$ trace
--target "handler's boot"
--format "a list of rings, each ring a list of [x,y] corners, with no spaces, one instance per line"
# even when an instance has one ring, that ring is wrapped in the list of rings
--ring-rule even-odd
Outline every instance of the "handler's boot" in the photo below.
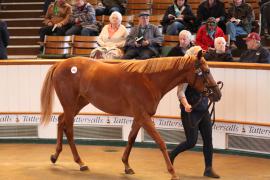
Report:
[[[220,178],[220,176],[214,172],[213,168],[211,167],[206,167],[204,172],[204,176],[212,178]]]

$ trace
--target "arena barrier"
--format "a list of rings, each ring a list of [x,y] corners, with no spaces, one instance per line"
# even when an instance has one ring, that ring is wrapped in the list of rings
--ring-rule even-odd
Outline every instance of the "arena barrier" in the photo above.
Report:
[[[270,97],[269,91],[270,87],[270,65],[266,64],[231,63],[217,62],[209,62],[212,73],[216,80],[220,80],[224,82],[223,95],[222,100],[216,104],[216,122],[213,127],[213,140],[214,148],[219,149],[228,149],[246,151],[266,154],[270,154],[270,125],[269,121],[270,115],[269,107]],[[57,98],[54,107],[55,114],[52,117],[52,121],[47,127],[39,125],[40,99],[41,86],[46,73],[49,67],[54,63],[62,60],[9,60],[7,61],[0,61],[0,82],[1,86],[0,91],[0,139],[29,139],[33,138],[44,139],[56,139],[56,134],[57,116],[62,110]],[[114,140],[127,141],[129,131],[131,127],[132,119],[128,117],[114,116],[104,113],[91,105],[87,105],[75,119],[75,138],[87,140]],[[181,121],[179,117],[180,111],[175,88],[166,95],[161,101],[158,107],[156,114],[153,120],[166,143],[171,144],[179,143],[185,139]],[[138,142],[152,142],[152,139],[141,129],[136,140]],[[201,137],[198,141],[198,145],[202,144]],[[118,61],[112,61],[111,63],[118,63]]]

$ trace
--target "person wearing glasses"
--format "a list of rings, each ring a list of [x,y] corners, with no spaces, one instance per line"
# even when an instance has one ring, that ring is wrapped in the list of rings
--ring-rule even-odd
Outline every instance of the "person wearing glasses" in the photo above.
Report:
[[[209,17],[211,18],[208,18],[205,24],[200,27],[197,33],[196,38],[196,45],[201,46],[202,49],[206,51],[206,50],[210,49],[214,49],[214,39],[218,37],[225,37],[223,30],[219,27],[217,25],[216,19],[213,17]]]

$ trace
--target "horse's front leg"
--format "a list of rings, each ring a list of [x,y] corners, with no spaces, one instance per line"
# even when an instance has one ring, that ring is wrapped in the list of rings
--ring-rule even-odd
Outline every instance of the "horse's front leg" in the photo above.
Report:
[[[167,152],[167,148],[165,142],[164,142],[159,134],[155,128],[154,124],[151,120],[151,118],[144,120],[142,127],[147,131],[147,132],[154,140],[159,146],[162,153],[164,157],[167,167],[168,172],[172,175],[171,180],[179,180],[179,178],[176,174],[172,164],[169,158],[169,156]]]
[[[57,127],[58,125],[57,136],[57,141],[56,150],[55,154],[51,155],[51,162],[54,163],[56,162],[58,158],[60,153],[61,153],[62,149],[63,135],[64,124],[63,119],[63,115],[65,114],[61,113],[63,114],[59,115],[58,119],[58,123]]]
[[[128,138],[128,142],[123,155],[122,158],[122,162],[124,163],[125,169],[125,173],[128,174],[133,174],[135,173],[131,167],[130,168],[129,161],[129,156],[133,145],[137,136],[139,130],[141,126],[136,122],[136,119],[134,119],[130,133]]]
[[[74,140],[73,125],[73,119],[74,117],[72,116],[70,117],[68,117],[65,122],[65,128],[64,130],[67,137],[68,142],[70,146],[73,156],[75,162],[79,164],[80,168],[81,172],[82,171],[88,170],[88,166],[87,166],[82,162],[77,150]]]

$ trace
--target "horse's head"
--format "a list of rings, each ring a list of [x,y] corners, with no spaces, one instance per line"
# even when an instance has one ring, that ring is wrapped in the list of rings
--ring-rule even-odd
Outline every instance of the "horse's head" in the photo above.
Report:
[[[190,72],[193,73],[189,75],[189,80],[188,80],[190,85],[199,91],[202,92],[203,95],[209,97],[210,100],[215,102],[220,100],[222,95],[221,92],[221,91],[218,85],[219,84],[223,82],[218,82],[218,84],[217,84],[213,77],[207,64],[203,57],[202,58],[203,54],[202,51],[199,51],[197,55],[197,58],[195,62],[194,69],[195,71]]]

